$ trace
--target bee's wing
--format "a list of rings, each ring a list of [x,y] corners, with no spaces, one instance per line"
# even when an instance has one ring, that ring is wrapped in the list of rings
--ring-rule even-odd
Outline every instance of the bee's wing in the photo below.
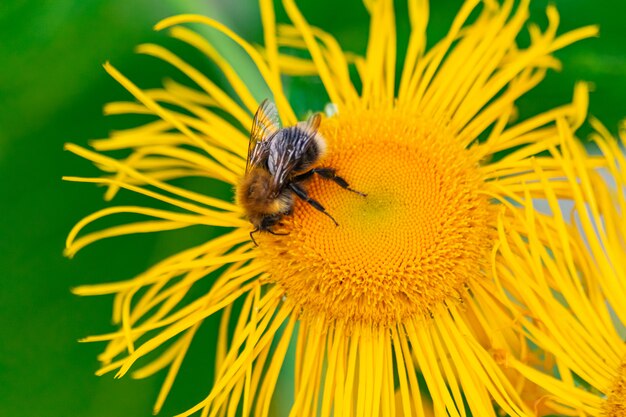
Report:
[[[246,168],[247,173],[251,166],[256,166],[264,162],[267,158],[269,147],[269,141],[280,129],[280,124],[277,110],[273,102],[266,98],[260,105],[254,116],[253,123],[251,129]]]
[[[318,130],[321,120],[320,114],[314,114],[305,122],[298,123],[295,127],[281,130],[276,139],[271,141],[268,158],[268,169],[273,178],[273,189],[277,192],[280,190],[303,156],[313,142]]]

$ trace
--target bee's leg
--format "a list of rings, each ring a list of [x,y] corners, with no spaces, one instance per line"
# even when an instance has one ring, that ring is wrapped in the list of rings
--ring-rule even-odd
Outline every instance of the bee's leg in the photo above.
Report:
[[[259,228],[260,231],[263,231],[276,236],[284,236],[290,233],[279,233],[272,231],[272,227],[279,223],[282,218],[282,215],[272,215],[270,216],[265,216],[263,219]]]
[[[254,230],[250,232],[250,237],[255,246],[259,247],[258,246],[258,243],[256,241],[253,236],[253,234],[259,231],[259,228],[255,228]]]
[[[293,178],[293,181],[297,182],[301,182],[309,179],[315,174],[315,170],[313,169],[298,175]]]
[[[258,243],[256,241],[253,236],[253,234],[258,232],[262,230],[276,236],[285,236],[290,234],[288,233],[279,233],[275,232],[269,228],[263,229],[262,229],[257,228],[250,232],[250,237],[253,243],[258,247]]]
[[[326,210],[319,202],[309,197],[305,190],[296,183],[293,182],[289,184],[289,188],[301,199],[330,218],[334,222],[336,226],[339,226],[337,222]]]
[[[346,180],[341,177],[337,175],[335,169],[326,167],[322,167],[318,168],[315,168],[308,172],[316,174],[325,179],[332,180],[341,187],[347,190],[355,193],[365,197],[367,194],[360,192],[349,187],[349,185]]]
[[[275,232],[270,229],[267,229],[266,231],[271,234],[277,236],[286,236],[290,234],[288,233],[279,233]]]

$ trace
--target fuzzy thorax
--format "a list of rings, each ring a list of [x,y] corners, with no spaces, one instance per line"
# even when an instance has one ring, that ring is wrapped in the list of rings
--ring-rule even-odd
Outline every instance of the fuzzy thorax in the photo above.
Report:
[[[236,191],[238,204],[243,207],[250,221],[255,227],[259,227],[264,216],[273,215],[281,216],[291,211],[293,206],[293,200],[290,193],[281,192],[276,195],[272,186],[272,176],[268,171],[261,168],[254,168],[246,174],[238,186]]]

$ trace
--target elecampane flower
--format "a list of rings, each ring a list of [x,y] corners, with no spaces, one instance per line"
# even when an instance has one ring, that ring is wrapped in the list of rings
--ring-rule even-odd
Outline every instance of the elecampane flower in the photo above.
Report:
[[[560,150],[552,149],[551,154],[562,163],[564,174],[563,178],[549,178],[538,163],[534,171],[540,179],[551,214],[558,221],[546,221],[546,215],[532,211],[533,203],[527,195],[523,203],[528,209],[517,213],[522,229],[512,231],[504,217],[500,225],[500,253],[506,260],[497,275],[514,275],[518,278],[506,290],[513,300],[525,333],[537,350],[542,349],[545,361],[532,367],[513,358],[509,362],[509,366],[518,370],[542,389],[542,402],[550,411],[563,415],[626,416],[626,349],[624,327],[626,323],[626,199],[626,160],[623,148],[598,121],[592,120],[596,132],[592,137],[607,161],[607,169],[599,171],[579,142],[565,139]],[[571,198],[558,198],[560,188],[570,190]],[[562,135],[570,138],[572,133],[565,125],[561,125]]]
[[[529,24],[530,42],[523,48],[516,41],[528,18],[528,2],[465,1],[445,38],[426,50],[427,1],[408,0],[411,33],[401,67],[398,63],[393,1],[365,1],[371,20],[366,56],[345,52],[331,35],[309,24],[292,0],[281,2],[292,23],[277,25],[271,0],[260,0],[265,46],[256,48],[213,19],[195,15],[175,16],[156,26],[197,49],[220,68],[233,90],[232,96],[172,52],[156,45],[140,45],[139,51],[170,63],[197,85],[193,88],[168,80],[160,89],[142,90],[108,63],[104,68],[138,100],[107,105],[107,112],[155,115],[153,122],[92,142],[95,151],[69,144],[67,149],[97,164],[106,174],[98,178],[67,178],[107,186],[107,200],[123,188],[169,204],[171,209],[114,205],[84,218],[69,234],[66,253],[70,256],[95,240],[127,234],[171,230],[196,225],[223,228],[223,235],[161,261],[132,280],[77,288],[82,295],[115,294],[113,317],[119,331],[86,339],[107,342],[99,373],[125,374],[140,360],[143,365],[132,374],[141,378],[169,368],[154,411],[160,411],[198,327],[210,317],[220,315],[214,387],[205,399],[181,415],[202,411],[202,415],[268,415],[280,373],[289,372],[295,380],[291,416],[410,415],[440,414],[494,416],[498,410],[513,416],[534,415],[534,408],[522,394],[525,374],[507,366],[508,357],[527,362],[528,350],[519,332],[516,312],[500,292],[512,284],[502,277],[496,286],[494,271],[517,267],[496,252],[502,236],[523,226],[515,220],[526,208],[505,203],[546,196],[541,180],[565,176],[562,161],[552,156],[534,157],[559,145],[563,139],[556,120],[575,130],[586,117],[587,85],[577,85],[572,102],[516,123],[515,101],[538,84],[549,70],[560,68],[552,52],[598,32],[592,26],[557,35],[558,15],[554,7],[548,7],[549,26],[544,30]],[[291,126],[300,120],[286,96],[282,82],[289,77],[319,77],[331,104],[319,130],[329,146],[321,165],[332,167],[356,189],[367,193],[366,199],[316,177],[305,186],[313,198],[322,202],[339,226],[306,203],[297,201],[292,214],[284,217],[280,235],[258,232],[256,247],[250,240],[251,226],[238,204],[173,185],[173,179],[200,176],[237,187],[244,175],[250,126],[259,102],[237,72],[210,42],[183,24],[205,24],[234,41],[251,58],[272,95],[284,126]],[[141,215],[148,219],[84,234],[82,228],[104,217],[121,213]],[[214,280],[210,291],[194,299],[189,289],[204,280]],[[286,360],[291,342],[296,343],[293,368]],[[104,152],[126,150],[128,156],[117,160]],[[555,213],[544,221],[555,226],[561,220]],[[565,187],[557,193],[567,197],[573,192]],[[590,164],[603,165],[603,160],[590,158]],[[147,355],[161,348],[156,358]]]

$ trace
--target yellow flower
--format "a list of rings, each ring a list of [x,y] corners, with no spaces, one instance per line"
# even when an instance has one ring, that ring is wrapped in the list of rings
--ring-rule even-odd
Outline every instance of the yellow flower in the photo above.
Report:
[[[596,132],[593,137],[607,161],[607,169],[603,172],[597,170],[580,144],[566,139],[560,151],[552,148],[551,153],[563,166],[563,178],[551,179],[538,164],[533,170],[542,183],[550,213],[548,222],[545,214],[534,213],[528,194],[523,203],[529,209],[518,213],[517,222],[523,227],[519,230],[511,230],[504,218],[500,224],[500,252],[505,261],[497,274],[504,276],[514,273],[517,278],[506,290],[516,304],[526,335],[545,356],[545,362],[539,366],[530,366],[512,359],[508,363],[543,390],[543,401],[553,414],[603,416],[626,416],[626,346],[624,342],[626,318],[626,159],[623,150],[599,122],[592,119]],[[563,124],[562,137],[571,137],[572,133]],[[567,190],[570,197],[560,198],[561,190]],[[552,376],[557,369],[559,378]],[[622,139],[626,136],[622,129]]]
[[[515,41],[527,23],[528,2],[465,1],[446,37],[426,50],[427,1],[408,0],[411,33],[401,69],[398,64],[393,1],[365,1],[372,20],[366,56],[344,52],[332,36],[307,22],[292,0],[282,0],[291,24],[276,25],[272,0],[260,0],[265,46],[257,49],[218,22],[203,16],[183,15],[164,20],[156,26],[196,48],[217,64],[232,87],[233,97],[172,52],[155,45],[140,45],[139,51],[171,63],[198,86],[196,90],[168,80],[161,89],[141,90],[108,63],[105,67],[139,102],[110,104],[106,112],[156,115],[156,121],[92,142],[96,152],[71,144],[67,149],[93,162],[108,174],[98,178],[67,178],[108,186],[107,200],[123,188],[167,203],[172,209],[116,206],[98,211],[78,223],[67,238],[68,257],[95,240],[127,234],[170,230],[197,225],[224,228],[221,236],[165,259],[130,281],[76,288],[81,295],[116,294],[112,315],[120,330],[86,340],[108,342],[99,373],[116,371],[119,377],[157,348],[165,347],[132,375],[142,378],[169,367],[155,410],[160,411],[197,329],[208,317],[220,315],[214,386],[206,398],[181,416],[202,410],[203,415],[268,415],[280,372],[294,375],[295,385],[290,416],[358,416],[461,415],[496,416],[496,409],[513,416],[533,415],[533,409],[521,394],[525,373],[507,366],[509,361],[529,362],[527,348],[519,333],[518,312],[500,292],[516,281],[493,273],[518,267],[498,252],[503,238],[523,226],[517,219],[531,203],[522,200],[549,196],[541,181],[563,177],[566,165],[553,156],[533,157],[559,145],[564,139],[559,124],[575,130],[586,117],[587,89],[583,83],[576,86],[573,102],[515,123],[515,101],[539,83],[548,70],[560,68],[552,52],[598,32],[593,26],[557,35],[558,15],[554,7],[548,7],[549,26],[543,31],[530,24],[530,43],[523,48]],[[292,215],[284,217],[283,235],[257,233],[258,248],[249,239],[252,228],[238,204],[176,186],[170,180],[194,176],[206,177],[236,188],[245,172],[249,130],[258,102],[236,70],[206,39],[181,24],[204,23],[230,38],[249,55],[272,94],[284,127],[299,121],[281,85],[285,76],[319,76],[333,108],[319,128],[329,147],[322,164],[333,168],[366,198],[316,178],[306,186],[312,196],[324,204],[339,226],[305,203],[297,202]],[[120,213],[143,215],[149,219],[81,235],[84,227],[106,216]],[[211,290],[194,299],[189,290],[200,281],[212,281]],[[129,155],[119,160],[100,152],[126,149]],[[295,340],[295,365],[288,366],[285,359]],[[543,219],[555,228],[562,219],[556,214]],[[602,166],[604,160],[589,158],[588,167]],[[563,187],[558,196],[570,196],[573,191]]]

